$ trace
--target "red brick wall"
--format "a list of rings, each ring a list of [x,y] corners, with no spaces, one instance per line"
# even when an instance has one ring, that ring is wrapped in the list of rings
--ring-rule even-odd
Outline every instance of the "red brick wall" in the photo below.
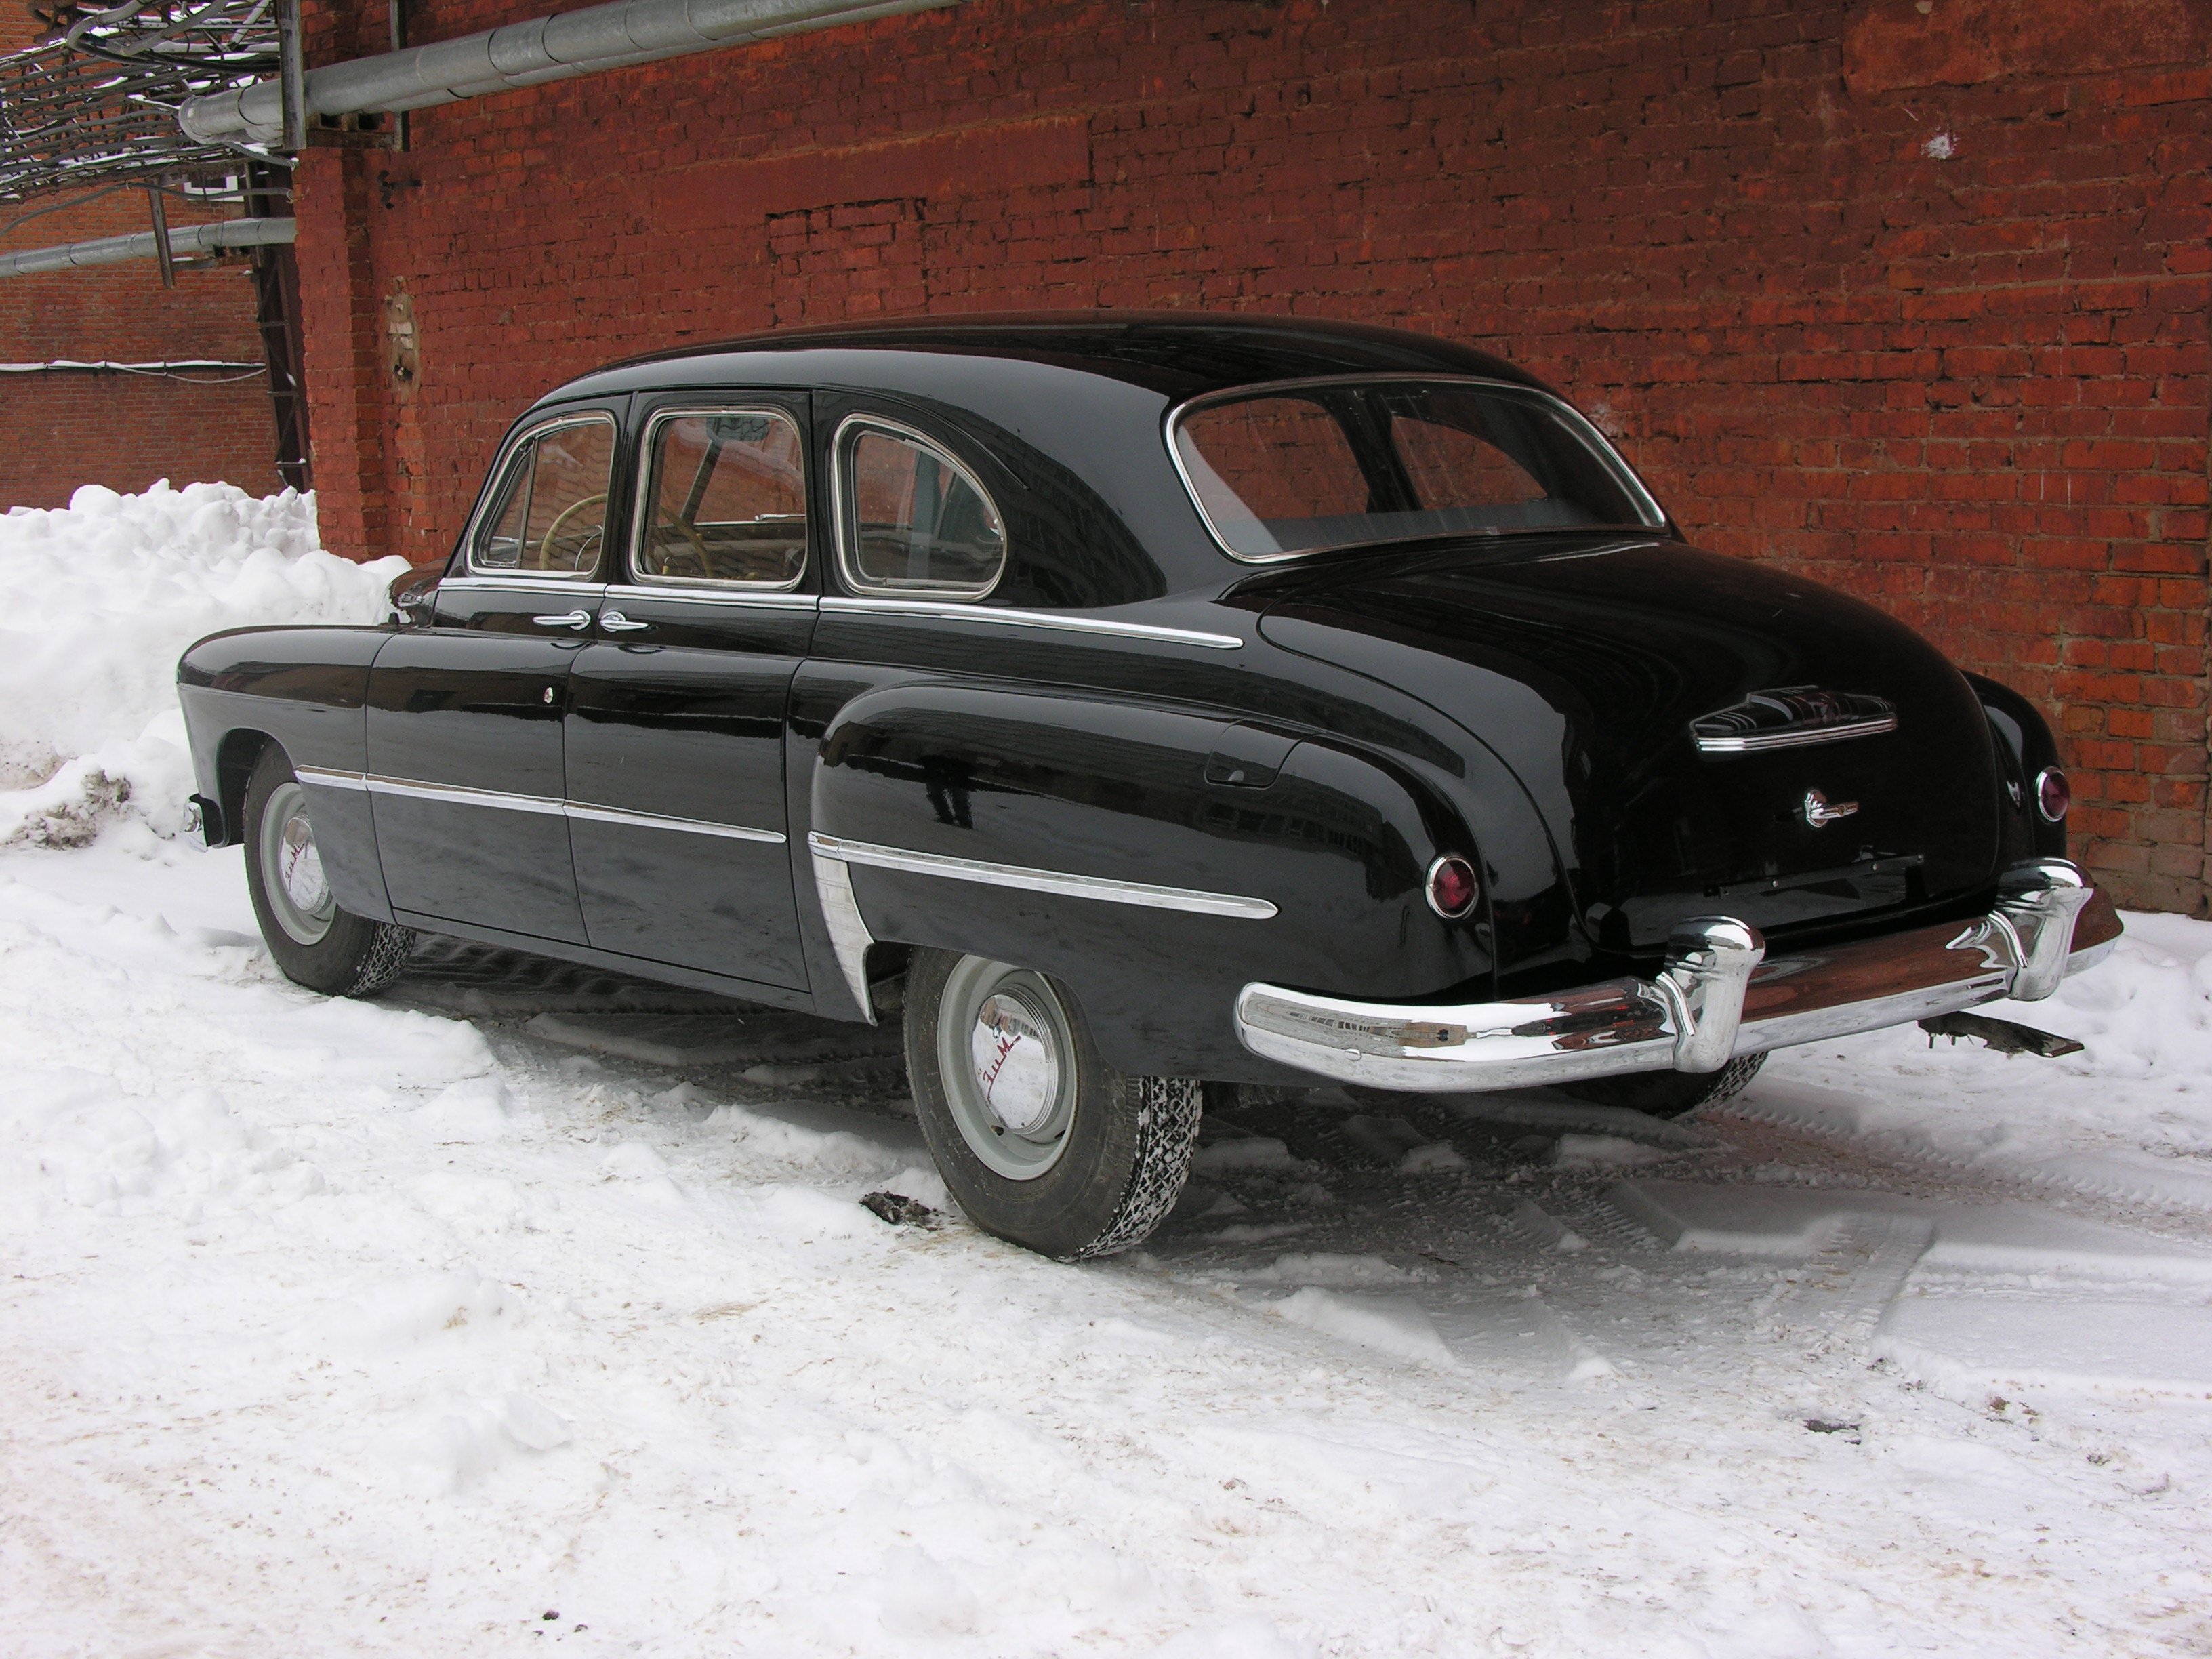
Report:
[[[1608,427],[1694,537],[1725,551],[1783,562],[1875,599],[2048,710],[2075,771],[2078,848],[2129,902],[2200,911],[2205,907],[2208,337],[2212,23],[2197,0],[1662,0],[1646,6],[1407,0],[973,0],[966,6],[418,112],[410,155],[313,154],[301,184],[309,374],[325,538],[350,552],[442,556],[505,422],[544,386],[612,356],[785,323],[908,313],[1073,306],[1244,307],[1396,323],[1497,349],[1552,379]],[[520,0],[425,0],[413,38],[440,39],[524,15]],[[327,7],[312,21],[318,59],[381,49],[382,11]],[[412,320],[418,351],[400,378],[393,322]]]
[[[83,483],[137,492],[155,480],[224,480],[261,494],[278,489],[273,417],[267,381],[262,375],[216,386],[205,375],[178,380],[69,374],[0,375],[0,506],[59,507]],[[0,281],[0,362],[211,359],[261,362],[251,280],[241,256],[216,269],[181,267],[175,290],[164,290],[153,260]],[[94,199],[74,191],[0,205],[0,226],[36,210],[61,205],[0,236],[0,252],[151,229],[150,209],[144,191],[134,187]],[[21,4],[0,4],[0,52],[18,50],[35,39],[35,27]],[[235,207],[204,210],[171,198],[168,212],[173,226],[234,215]]]

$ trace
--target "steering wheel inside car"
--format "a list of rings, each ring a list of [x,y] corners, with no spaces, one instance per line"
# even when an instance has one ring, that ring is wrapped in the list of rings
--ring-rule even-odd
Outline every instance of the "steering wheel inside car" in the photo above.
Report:
[[[552,521],[538,544],[537,568],[552,569],[551,555],[555,541],[562,528],[572,516],[586,508],[604,505],[607,499],[605,491],[578,500],[560,512]],[[575,551],[580,555],[594,545],[594,539],[603,534],[604,525],[595,526]],[[581,568],[580,564],[573,564],[570,568]]]

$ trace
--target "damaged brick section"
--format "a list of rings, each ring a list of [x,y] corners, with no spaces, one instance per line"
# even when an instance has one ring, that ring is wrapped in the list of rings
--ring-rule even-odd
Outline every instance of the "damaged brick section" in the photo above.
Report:
[[[2113,0],[2069,9],[2025,0],[1674,0],[1636,7],[1519,1],[971,0],[966,5],[418,112],[408,155],[317,149],[302,169],[301,253],[324,536],[350,555],[444,556],[507,421],[549,384],[611,357],[782,324],[927,312],[1147,305],[1311,313],[1437,331],[1507,353],[1570,391],[1623,445],[1693,538],[1726,552],[1775,562],[1869,598],[2047,710],[2074,770],[2076,851],[2125,903],[2205,909],[2208,312],[2212,310],[2212,29],[2193,0]],[[310,5],[315,61],[382,50],[385,11]],[[415,9],[417,40],[514,21],[510,0],[442,0]],[[409,295],[420,380],[394,381],[390,297]]]

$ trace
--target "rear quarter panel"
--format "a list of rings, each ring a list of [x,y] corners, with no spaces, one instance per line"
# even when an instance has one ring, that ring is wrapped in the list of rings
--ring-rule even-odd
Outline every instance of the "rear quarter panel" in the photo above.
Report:
[[[1492,964],[1480,926],[1442,924],[1422,896],[1429,860],[1467,839],[1451,807],[1405,766],[1325,734],[1277,725],[1291,746],[1265,788],[1208,781],[1206,763],[1239,716],[1112,694],[933,676],[884,676],[842,705],[825,730],[808,785],[811,827],[842,839],[992,863],[1262,899],[1277,907],[1273,917],[1219,916],[1042,893],[854,864],[850,873],[860,908],[877,939],[991,956],[1053,974],[1075,992],[1109,1063],[1127,1071],[1261,1081],[1298,1078],[1248,1054],[1237,1042],[1230,1017],[1237,992],[1249,981],[1358,989],[1363,995],[1413,995],[1488,976]]]

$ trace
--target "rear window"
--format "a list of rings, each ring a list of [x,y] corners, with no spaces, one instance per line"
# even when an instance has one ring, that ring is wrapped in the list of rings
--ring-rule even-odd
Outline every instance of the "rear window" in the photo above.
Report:
[[[1506,533],[1578,526],[1656,528],[1664,519],[1594,428],[1565,405],[1544,394],[1504,386],[1394,381],[1312,384],[1212,398],[1186,411],[1176,420],[1171,438],[1182,471],[1213,532],[1233,555],[1260,561],[1330,548],[1436,536]]]

